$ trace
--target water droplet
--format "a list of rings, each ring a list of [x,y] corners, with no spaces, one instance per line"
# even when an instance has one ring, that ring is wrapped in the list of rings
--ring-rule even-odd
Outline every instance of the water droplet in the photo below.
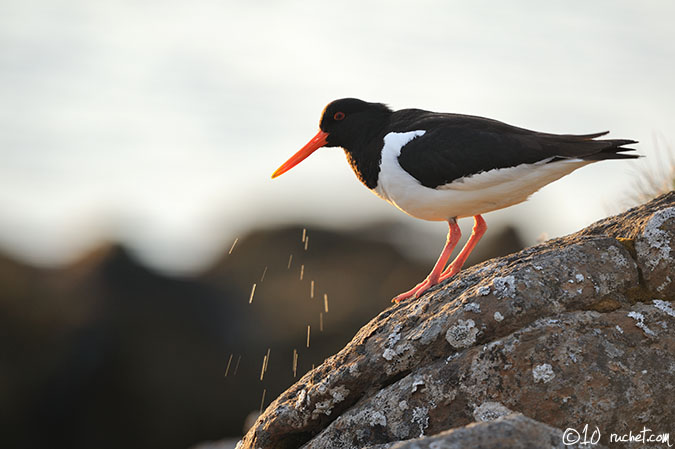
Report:
[[[229,371],[233,356],[233,354],[230,354],[226,369],[225,373],[225,377],[227,377],[229,372]]]
[[[266,391],[266,389],[263,389],[262,397],[260,407],[260,414],[262,414],[263,410],[264,403]]]
[[[232,254],[233,251],[238,241],[238,236],[234,241],[228,253],[228,254]]]
[[[251,294],[250,292],[249,304],[251,304],[253,300],[254,295],[256,287],[256,286],[255,282],[252,287]]]

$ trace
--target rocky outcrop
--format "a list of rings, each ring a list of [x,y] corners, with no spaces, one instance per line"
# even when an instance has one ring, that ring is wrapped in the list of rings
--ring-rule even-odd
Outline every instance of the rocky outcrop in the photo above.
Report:
[[[492,421],[480,422],[438,433],[433,436],[408,440],[402,442],[371,446],[367,449],[458,449],[462,448],[481,449],[501,449],[505,448],[516,449],[580,449],[588,447],[576,442],[577,434],[566,435],[560,430],[528,418],[521,414],[510,414]],[[606,447],[600,444],[591,446],[596,449],[602,449]]]
[[[536,431],[554,436],[548,445],[557,447],[562,430],[598,429],[601,444],[608,444],[610,436],[640,432],[646,426],[656,434],[672,431],[675,415],[671,400],[675,395],[675,227],[675,193],[671,192],[645,205],[604,220],[575,234],[469,268],[419,299],[388,308],[363,327],[344,349],[308,373],[270,405],[239,445],[244,448],[294,448],[431,447],[434,438],[459,438],[478,433],[475,428],[519,426],[519,432]],[[472,440],[468,447],[527,447],[518,436],[506,444],[497,430],[493,440]],[[516,411],[526,416],[479,424],[471,424],[505,416]]]

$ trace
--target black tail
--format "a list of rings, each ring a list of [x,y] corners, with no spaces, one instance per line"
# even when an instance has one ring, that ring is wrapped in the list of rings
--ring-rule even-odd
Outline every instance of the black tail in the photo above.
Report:
[[[609,139],[605,140],[596,140],[592,141],[603,145],[601,150],[593,154],[580,157],[585,160],[594,161],[610,159],[634,159],[642,157],[637,154],[625,154],[625,152],[636,151],[634,148],[627,148],[623,145],[630,145],[638,143],[637,141],[626,139]]]
[[[557,135],[549,137],[552,146],[555,146],[558,154],[551,162],[558,160],[574,158],[590,161],[596,161],[610,159],[635,159],[642,156],[635,154],[624,154],[636,150],[624,146],[638,143],[637,141],[626,139],[604,139],[594,140],[597,138],[606,135],[608,131],[604,132],[582,135]]]

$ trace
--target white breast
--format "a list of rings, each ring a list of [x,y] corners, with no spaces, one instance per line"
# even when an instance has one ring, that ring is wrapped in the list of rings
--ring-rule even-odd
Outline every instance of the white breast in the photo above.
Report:
[[[591,162],[577,159],[566,159],[550,163],[551,158],[532,164],[522,164],[511,168],[495,169],[455,180],[450,183],[434,188],[429,188],[424,186],[400,166],[398,159],[402,148],[413,139],[424,134],[424,129],[402,133],[390,133],[385,136],[378,180],[374,193],[411,216],[429,221],[446,221],[450,219],[472,216],[507,207],[524,201],[532,194],[542,187]]]

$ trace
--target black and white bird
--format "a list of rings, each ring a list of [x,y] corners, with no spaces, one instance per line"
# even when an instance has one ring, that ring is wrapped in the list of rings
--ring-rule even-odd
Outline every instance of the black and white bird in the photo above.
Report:
[[[325,107],[320,122],[320,130],[305,146],[273,173],[272,179],[284,173],[322,147],[342,147],[355,174],[362,183],[378,196],[413,217],[433,221],[447,221],[449,225],[447,241],[435,265],[427,278],[410,290],[395,297],[394,302],[418,297],[432,286],[457,274],[487,228],[481,214],[500,209],[522,202],[539,189],[583,166],[606,159],[633,159],[640,156],[626,153],[635,149],[623,147],[638,142],[625,139],[596,139],[608,132],[579,135],[541,133],[513,126],[488,118],[448,113],[438,113],[417,109],[392,110],[382,103],[373,103],[351,98],[334,100]],[[473,216],[475,223],[470,238],[454,260],[446,267],[447,262],[461,235],[456,219]]]

